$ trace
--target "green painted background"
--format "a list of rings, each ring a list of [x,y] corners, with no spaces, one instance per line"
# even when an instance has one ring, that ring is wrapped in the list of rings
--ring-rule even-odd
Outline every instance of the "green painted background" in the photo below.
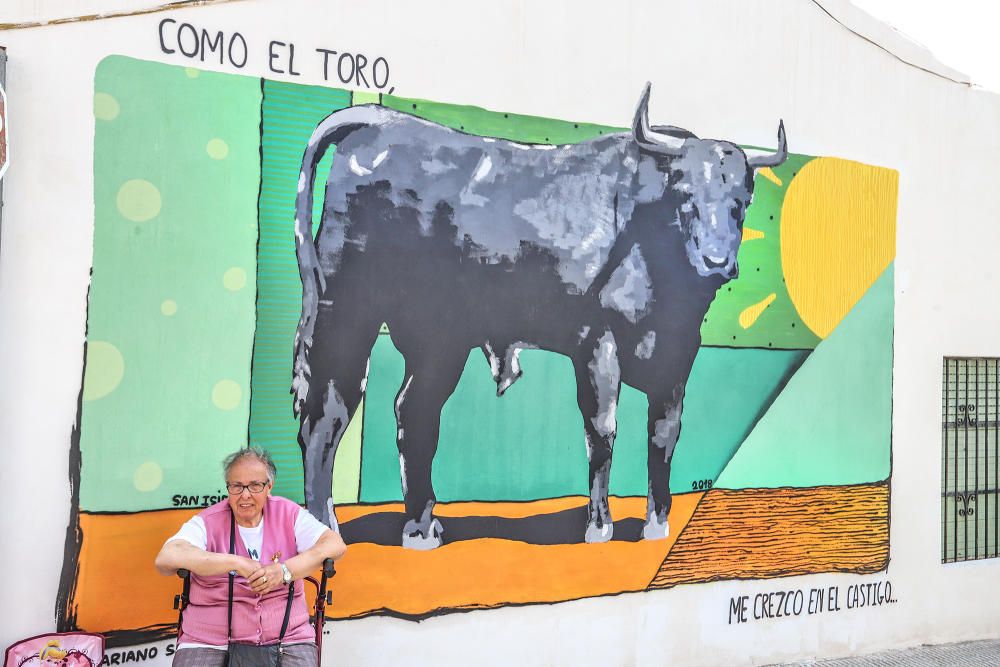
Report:
[[[249,407],[250,354],[254,328],[260,81],[110,56],[101,63],[95,75],[94,190],[94,254],[88,313],[88,353],[81,424],[82,479],[80,500],[82,509],[108,511],[171,507],[173,494],[213,494],[222,489],[220,459],[245,442]],[[149,185],[128,185],[138,179]]]

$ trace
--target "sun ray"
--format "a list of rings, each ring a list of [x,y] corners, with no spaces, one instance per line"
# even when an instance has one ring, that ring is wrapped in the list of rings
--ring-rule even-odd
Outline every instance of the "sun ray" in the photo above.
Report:
[[[757,173],[763,176],[779,187],[783,185],[782,181],[773,171],[770,167],[765,167],[757,170]]]
[[[740,314],[738,318],[739,324],[743,329],[747,329],[754,324],[759,317],[764,311],[776,298],[776,293],[772,293],[759,302],[744,309]]]
[[[742,240],[743,242],[760,239],[765,237],[765,233],[759,230],[747,227],[744,227],[742,231]]]

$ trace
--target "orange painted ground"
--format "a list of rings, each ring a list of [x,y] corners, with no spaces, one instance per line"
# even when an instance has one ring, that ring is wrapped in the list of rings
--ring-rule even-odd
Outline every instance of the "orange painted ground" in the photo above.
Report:
[[[433,551],[419,552],[365,543],[353,545],[338,567],[330,616],[339,618],[360,616],[384,609],[415,616],[439,609],[487,608],[511,603],[554,602],[645,589],[703,494],[699,493],[675,496],[670,516],[671,536],[668,540],[595,544],[541,545],[494,539],[480,539],[447,544]],[[580,506],[587,501],[581,497],[522,503],[456,503],[435,508],[440,516],[486,515],[512,518],[542,514]],[[645,516],[646,498],[610,498],[614,519]],[[354,514],[337,510],[342,522],[374,511],[401,510],[401,505],[345,508]]]
[[[440,610],[490,607],[513,603],[551,602],[646,589],[703,494],[694,493],[675,496],[670,516],[671,539],[648,542],[613,542],[604,544],[538,545],[499,539],[480,539],[456,542],[425,553],[372,544],[355,544],[338,564],[338,575],[333,579],[334,603],[327,611],[330,618],[348,618],[387,611],[416,616]],[[114,630],[165,630],[177,621],[171,603],[181,584],[177,578],[159,576],[151,563],[164,541],[197,509],[114,515],[80,514],[83,539],[75,599],[78,629],[103,632]],[[571,497],[523,503],[440,503],[435,510],[441,516],[492,516],[514,518],[547,514],[585,505],[584,497]],[[644,518],[646,498],[610,498],[614,519]],[[400,504],[337,507],[341,523],[371,513],[402,510]]]

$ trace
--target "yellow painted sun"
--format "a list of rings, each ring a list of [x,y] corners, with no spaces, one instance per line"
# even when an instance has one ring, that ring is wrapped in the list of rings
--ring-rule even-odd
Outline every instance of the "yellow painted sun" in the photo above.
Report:
[[[837,158],[818,158],[806,164],[791,181],[784,199],[781,217],[781,260],[788,293],[802,320],[818,336],[825,339],[894,259],[895,249],[898,172]]]

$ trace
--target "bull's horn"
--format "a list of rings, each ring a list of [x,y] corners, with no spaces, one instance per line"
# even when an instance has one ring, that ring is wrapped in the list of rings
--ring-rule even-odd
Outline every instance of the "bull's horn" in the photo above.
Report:
[[[784,162],[787,157],[787,146],[783,120],[780,120],[778,131],[778,147],[776,151],[772,152],[756,150],[746,150],[749,166],[755,169],[777,166]]]
[[[684,139],[655,133],[650,127],[648,117],[648,104],[651,88],[651,83],[647,82],[640,97],[635,113],[633,123],[633,134],[636,141],[640,146],[648,150],[671,155],[677,155],[683,147]]]

